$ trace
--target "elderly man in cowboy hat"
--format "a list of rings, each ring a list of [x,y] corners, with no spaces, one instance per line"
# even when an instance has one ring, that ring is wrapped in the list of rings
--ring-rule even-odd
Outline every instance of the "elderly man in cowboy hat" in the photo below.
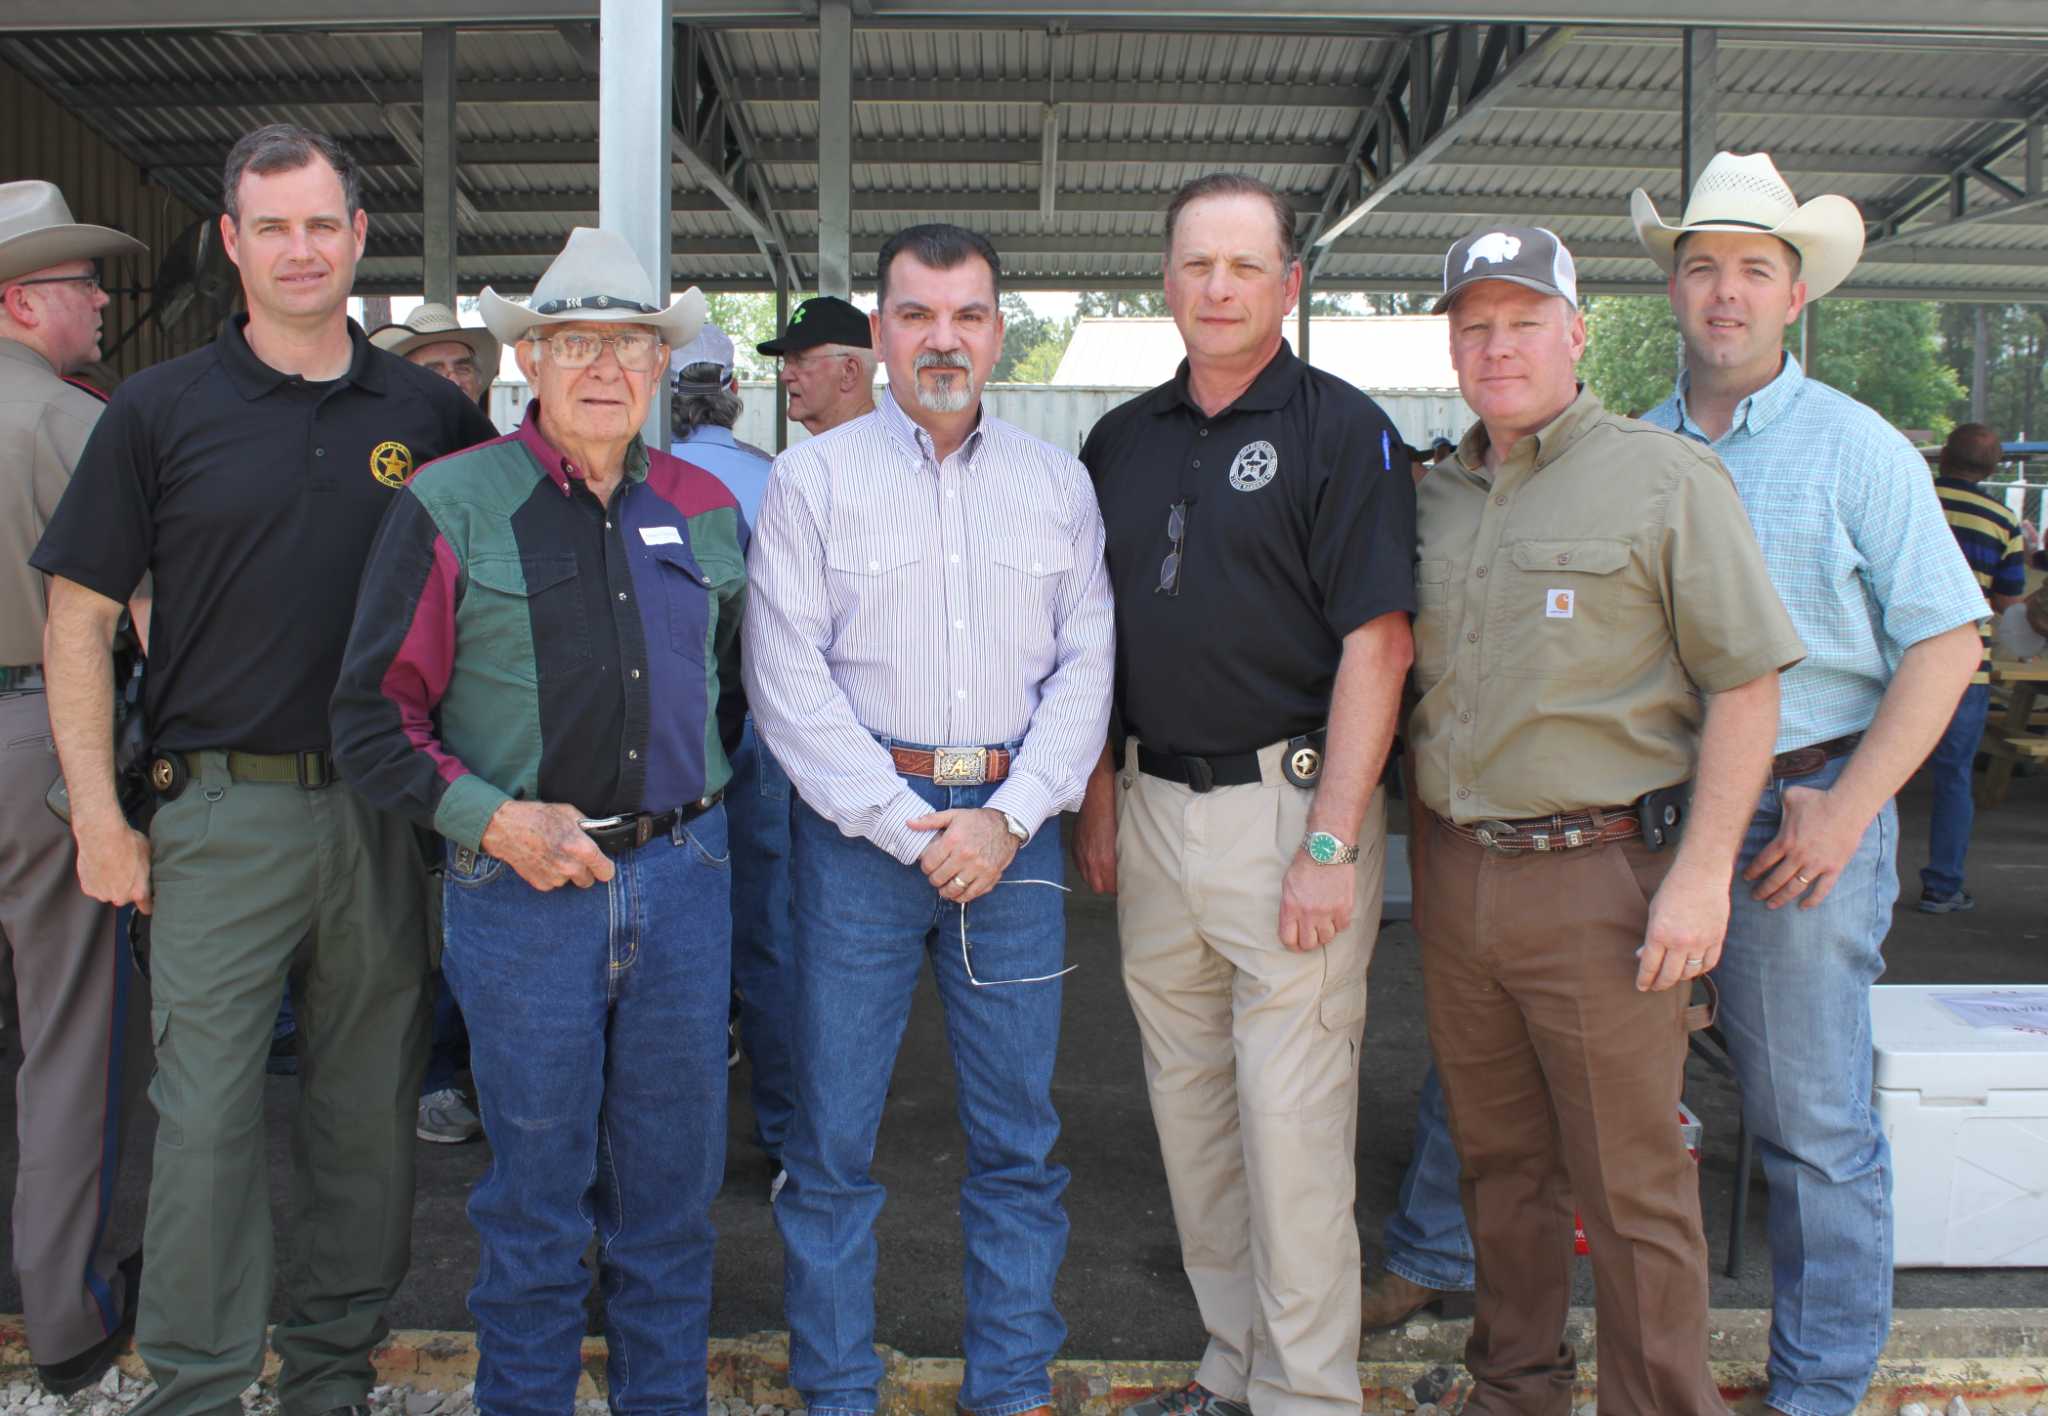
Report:
[[[447,306],[434,302],[423,302],[402,321],[383,325],[369,333],[371,343],[449,380],[483,406],[500,364],[500,341],[487,329],[463,326]]]
[[[469,1304],[479,1328],[478,1407],[488,1413],[562,1413],[573,1403],[584,1323],[582,1255],[598,1232],[613,1410],[704,1411],[713,1237],[708,1211],[723,1169],[730,869],[723,795],[742,714],[736,650],[745,583],[743,525],[735,499],[711,474],[644,445],[638,431],[663,385],[668,347],[688,344],[705,316],[696,288],[664,306],[620,235],[579,227],[523,306],[484,290],[482,317],[515,354],[536,395],[517,433],[432,465],[413,479],[382,526],[332,709],[339,759],[368,796],[444,837],[444,972],[472,1028],[472,1065],[494,1161],[469,1202],[483,1252]]]
[[[1774,1297],[1767,1403],[1794,1416],[1833,1416],[1856,1409],[1887,1337],[1892,1286],[1891,1160],[1872,1108],[1870,996],[1898,888],[1896,792],[1940,739],[1978,662],[1986,601],[1948,529],[1922,457],[1872,409],[1809,377],[1782,345],[1784,328],[1850,274],[1862,250],[1863,224],[1852,202],[1830,194],[1799,204],[1767,155],[1719,153],[1702,172],[1678,224],[1664,222],[1645,191],[1634,192],[1631,212],[1640,241],[1664,273],[1684,343],[1684,368],[1673,396],[1645,418],[1710,446],[1732,474],[1777,589],[1808,652],[1784,677],[1775,761],[1740,852],[1726,945],[1717,969],[1723,1031],[1740,1078],[1746,1125],[1760,1142],[1770,1191]]]
[[[55,769],[42,673],[46,578],[28,565],[29,552],[55,509],[105,399],[67,376],[99,357],[102,311],[109,301],[96,275],[98,259],[144,253],[143,244],[108,228],[74,223],[60,190],[45,181],[0,184],[0,506],[0,710],[0,895],[0,956],[11,969],[22,1027],[14,1243],[29,1346],[46,1388],[65,1396],[98,1379],[134,1322],[134,1274],[117,1272],[117,1236],[108,1223],[112,1184],[124,1154],[123,1121],[137,1090],[123,1063],[146,1057],[147,1036],[135,1036],[130,1022],[147,1016],[147,1001],[131,994],[140,985],[117,942],[115,910],[79,891],[71,834],[42,804]]]

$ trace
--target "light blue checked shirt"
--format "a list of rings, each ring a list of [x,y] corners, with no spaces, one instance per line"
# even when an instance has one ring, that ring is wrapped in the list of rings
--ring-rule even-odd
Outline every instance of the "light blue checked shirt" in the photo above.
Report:
[[[1985,600],[1944,518],[1927,464],[1904,437],[1867,406],[1806,375],[1789,352],[1777,378],[1738,404],[1730,429],[1719,441],[1708,438],[1685,409],[1689,380],[1683,372],[1671,399],[1644,415],[1644,420],[1706,442],[1729,470],[1762,548],[1770,577],[1807,650],[1807,657],[1783,675],[1777,752],[1818,743],[1867,729],[1908,646],[1987,616]]]

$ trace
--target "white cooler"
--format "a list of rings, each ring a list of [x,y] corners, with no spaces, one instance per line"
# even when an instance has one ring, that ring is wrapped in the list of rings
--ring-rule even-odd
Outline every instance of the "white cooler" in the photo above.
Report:
[[[1872,1001],[1876,1116],[1892,1147],[1894,1164],[1895,1264],[1902,1267],[2048,1266],[2048,1034],[2012,1026],[1974,1027],[1937,1000],[1936,995],[1980,996],[1989,1001],[2043,990],[2005,986],[1876,986]]]

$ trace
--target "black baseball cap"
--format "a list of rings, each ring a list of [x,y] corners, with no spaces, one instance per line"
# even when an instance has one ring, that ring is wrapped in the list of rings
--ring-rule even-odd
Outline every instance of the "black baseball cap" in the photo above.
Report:
[[[869,317],[845,299],[819,295],[798,305],[780,337],[757,345],[758,352],[764,355],[779,356],[796,353],[825,344],[838,344],[863,349],[872,347]]]

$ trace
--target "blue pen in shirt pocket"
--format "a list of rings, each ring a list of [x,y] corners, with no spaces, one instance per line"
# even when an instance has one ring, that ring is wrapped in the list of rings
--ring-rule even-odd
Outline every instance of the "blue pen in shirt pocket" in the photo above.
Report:
[[[1391,471],[1391,439],[1389,431],[1383,429],[1381,437],[1384,470]]]

